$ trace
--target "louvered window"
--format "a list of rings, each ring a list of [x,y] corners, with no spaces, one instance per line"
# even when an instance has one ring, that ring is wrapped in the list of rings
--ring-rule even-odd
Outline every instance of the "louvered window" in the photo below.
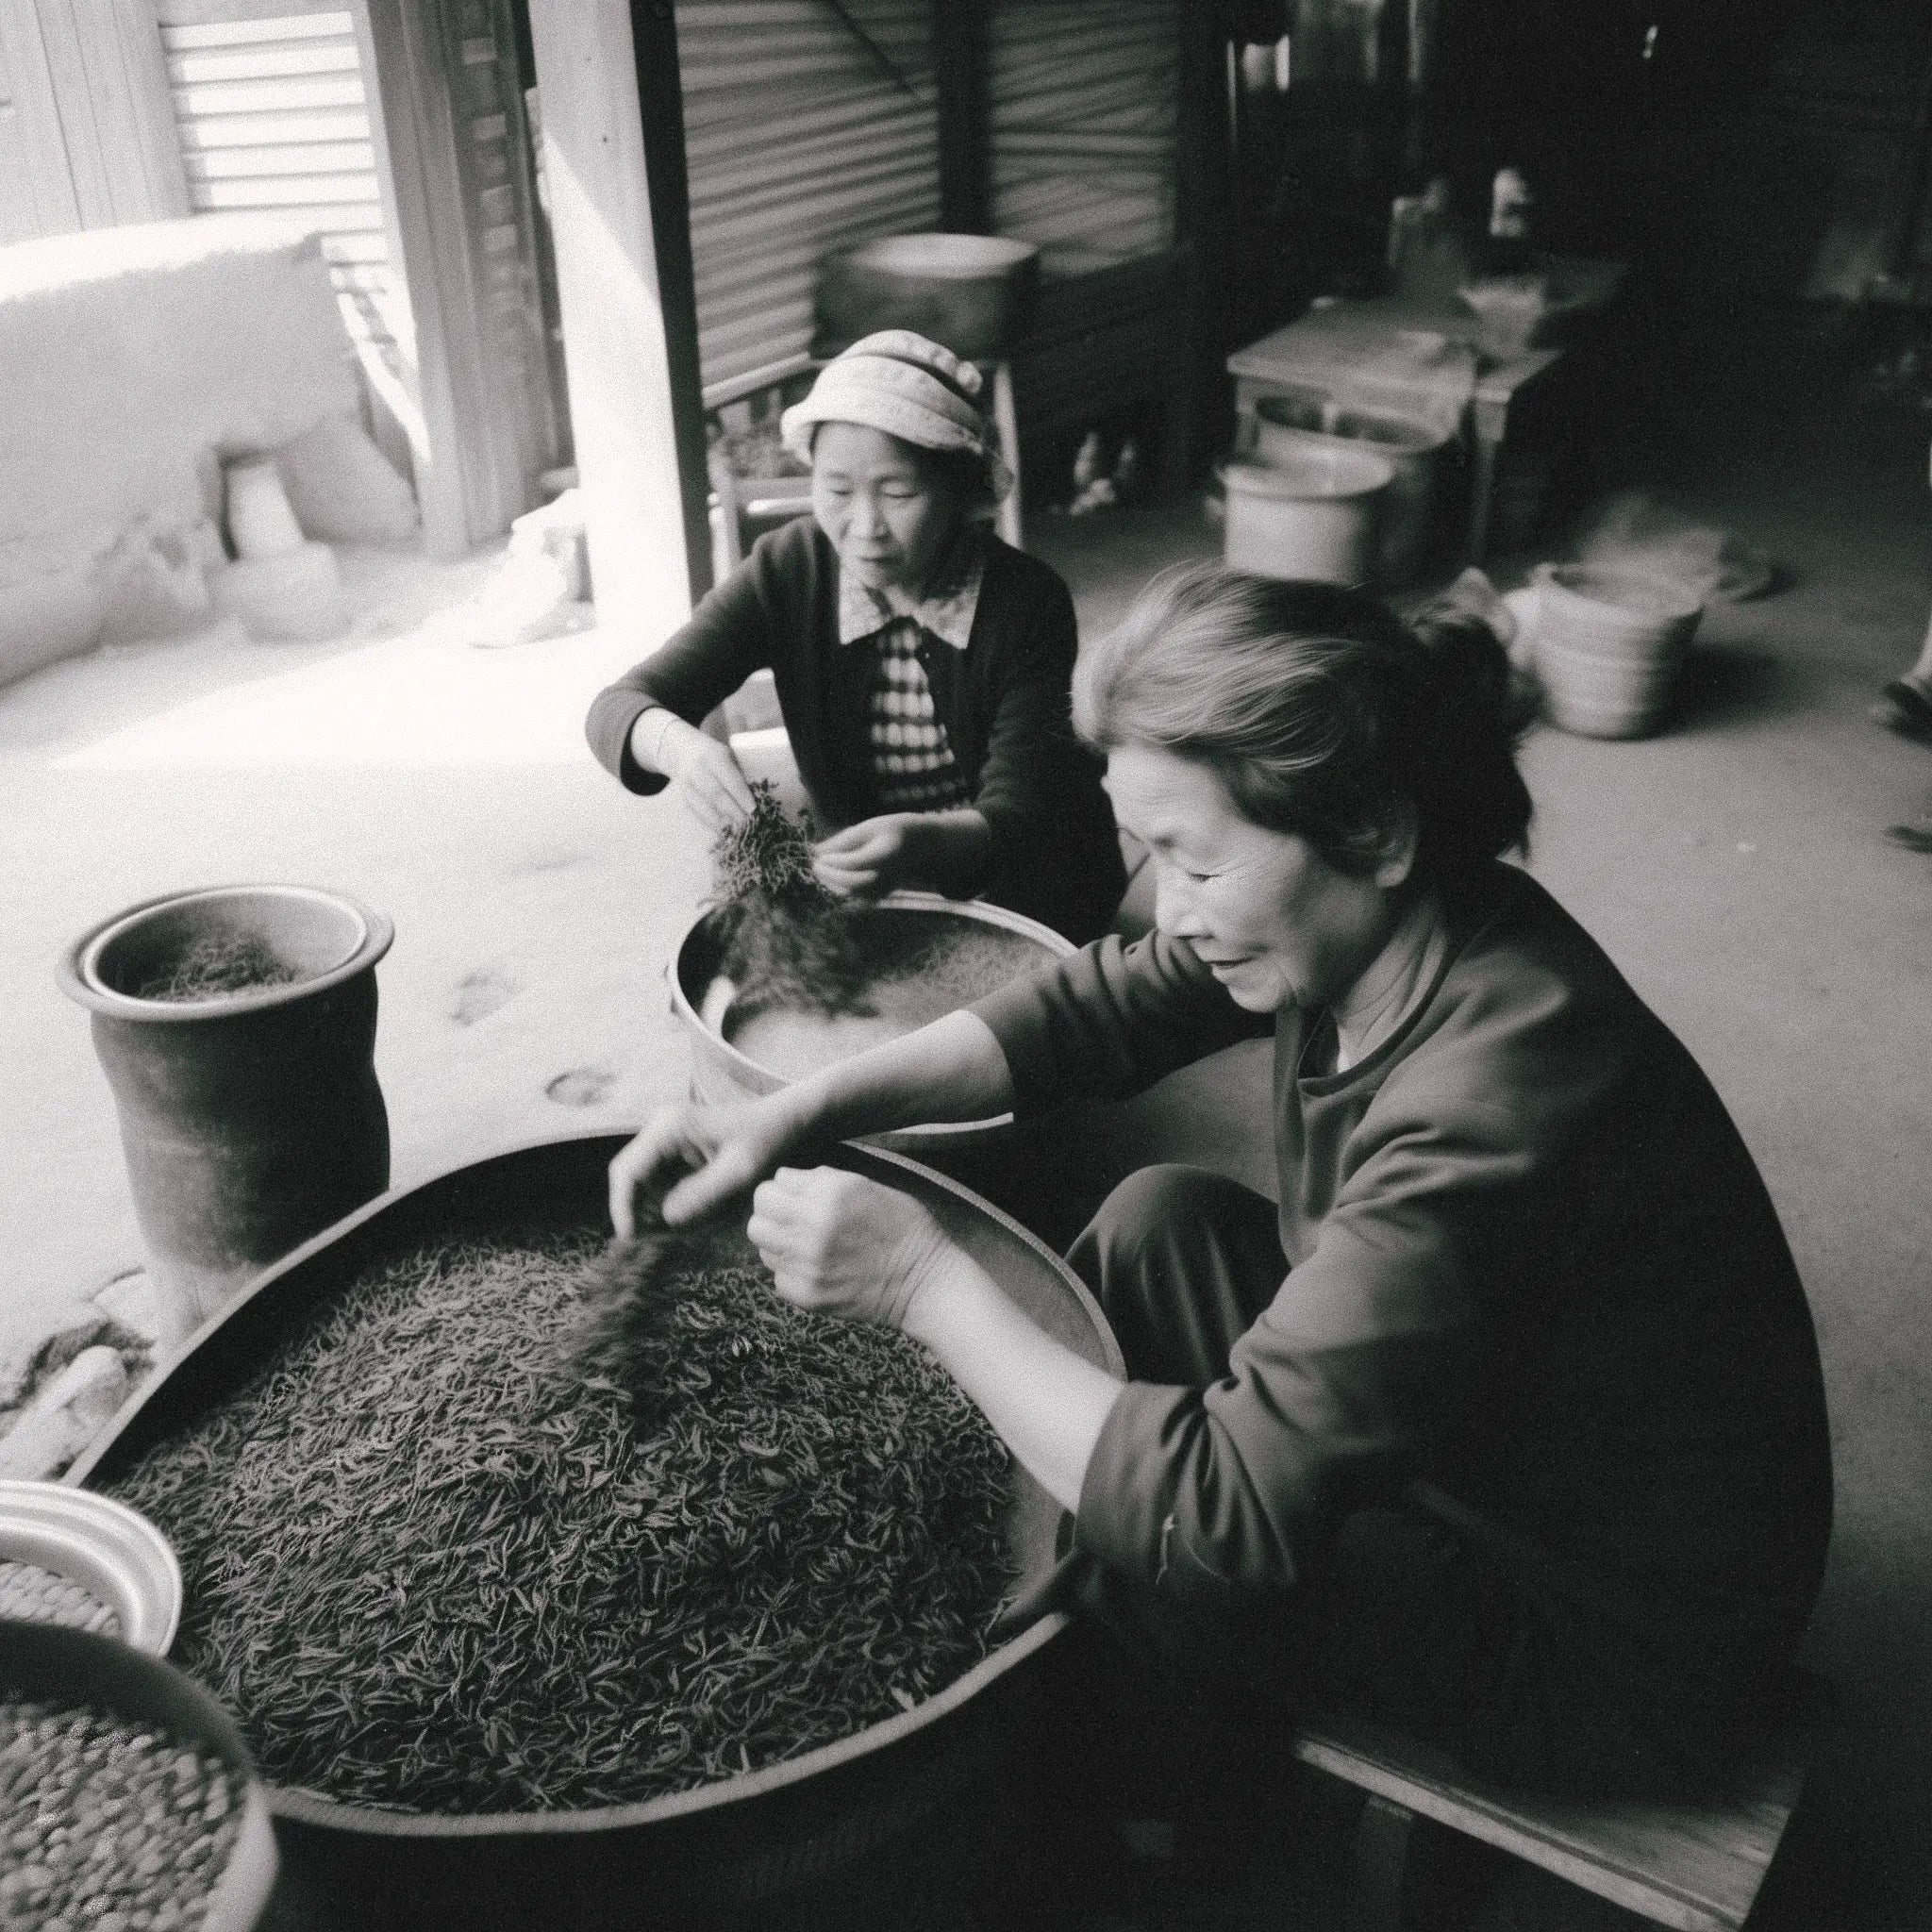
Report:
[[[991,18],[991,90],[992,209],[995,231],[1038,243],[1047,274],[1069,274],[1108,267],[1169,248],[1174,243],[1179,26],[1177,0],[994,0]]]
[[[389,340],[380,310],[391,288],[391,270],[368,99],[353,16],[345,9],[293,9],[266,0],[259,17],[239,18],[230,0],[161,0],[158,12],[192,205],[196,212],[240,211],[284,220],[295,233],[319,233],[352,337],[366,344]]]
[[[703,380],[710,386],[785,360],[809,349],[818,258],[825,251],[877,236],[934,228],[939,219],[937,109],[929,47],[929,0],[684,0],[677,10]]]

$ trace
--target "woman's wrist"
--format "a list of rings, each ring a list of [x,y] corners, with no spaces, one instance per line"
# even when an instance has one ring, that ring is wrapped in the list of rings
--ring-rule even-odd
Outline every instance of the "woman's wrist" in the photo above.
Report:
[[[947,1241],[912,1286],[901,1312],[902,1331],[926,1348],[975,1403],[1022,1464],[1064,1508],[1077,1510],[1092,1454],[1123,1387],[1114,1376],[1047,1335],[1022,1311],[971,1256]]]
[[[928,815],[932,863],[928,868],[939,889],[951,897],[972,897],[980,891],[989,874],[991,850],[991,832],[989,821],[975,807],[962,807]]]
[[[637,715],[630,729],[627,744],[632,759],[640,768],[663,775],[672,775],[671,762],[666,747],[675,728],[685,723],[665,706],[650,705]]]
[[[941,1241],[908,1293],[898,1326],[908,1338],[923,1344],[950,1371],[958,1354],[958,1342],[976,1331],[984,1331],[984,1317],[1005,1302],[1001,1291],[973,1258],[950,1241]]]

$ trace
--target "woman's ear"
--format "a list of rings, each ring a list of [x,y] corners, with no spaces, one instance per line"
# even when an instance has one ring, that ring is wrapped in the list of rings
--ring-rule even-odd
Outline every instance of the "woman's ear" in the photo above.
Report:
[[[1373,878],[1374,884],[1387,891],[1396,890],[1407,883],[1413,874],[1419,848],[1419,827],[1417,812],[1413,804],[1406,801],[1392,809],[1380,829]]]

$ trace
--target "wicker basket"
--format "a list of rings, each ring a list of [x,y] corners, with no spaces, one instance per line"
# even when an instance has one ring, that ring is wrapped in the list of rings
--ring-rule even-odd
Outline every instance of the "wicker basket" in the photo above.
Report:
[[[1538,596],[1532,656],[1550,718],[1563,729],[1578,735],[1608,739],[1639,738],[1654,730],[1667,708],[1703,608],[1702,594],[1674,579],[1595,566],[1544,564],[1533,574]]]

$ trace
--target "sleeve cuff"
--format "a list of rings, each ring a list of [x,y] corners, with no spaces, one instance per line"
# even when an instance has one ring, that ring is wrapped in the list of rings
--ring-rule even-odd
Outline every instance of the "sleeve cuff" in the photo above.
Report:
[[[1087,1467],[1075,1516],[1076,1544],[1107,1566],[1155,1587],[1162,1586],[1174,1520],[1170,1444],[1184,1425],[1183,1412],[1199,1392],[1184,1388],[1132,1381],[1124,1386],[1109,1410]]]
[[[664,790],[669,781],[665,774],[646,769],[638,763],[630,750],[630,740],[637,719],[649,709],[663,708],[659,699],[642,694],[626,694],[625,703],[612,705],[608,714],[599,720],[600,727],[609,730],[613,758],[608,761],[625,789],[640,795],[651,796]]]
[[[1035,990],[1032,974],[1008,983],[969,1008],[991,1029],[1006,1059],[1014,1089],[1015,1112],[1023,1113],[1056,1097],[1052,1046],[1053,1033],[1049,1000]]]

